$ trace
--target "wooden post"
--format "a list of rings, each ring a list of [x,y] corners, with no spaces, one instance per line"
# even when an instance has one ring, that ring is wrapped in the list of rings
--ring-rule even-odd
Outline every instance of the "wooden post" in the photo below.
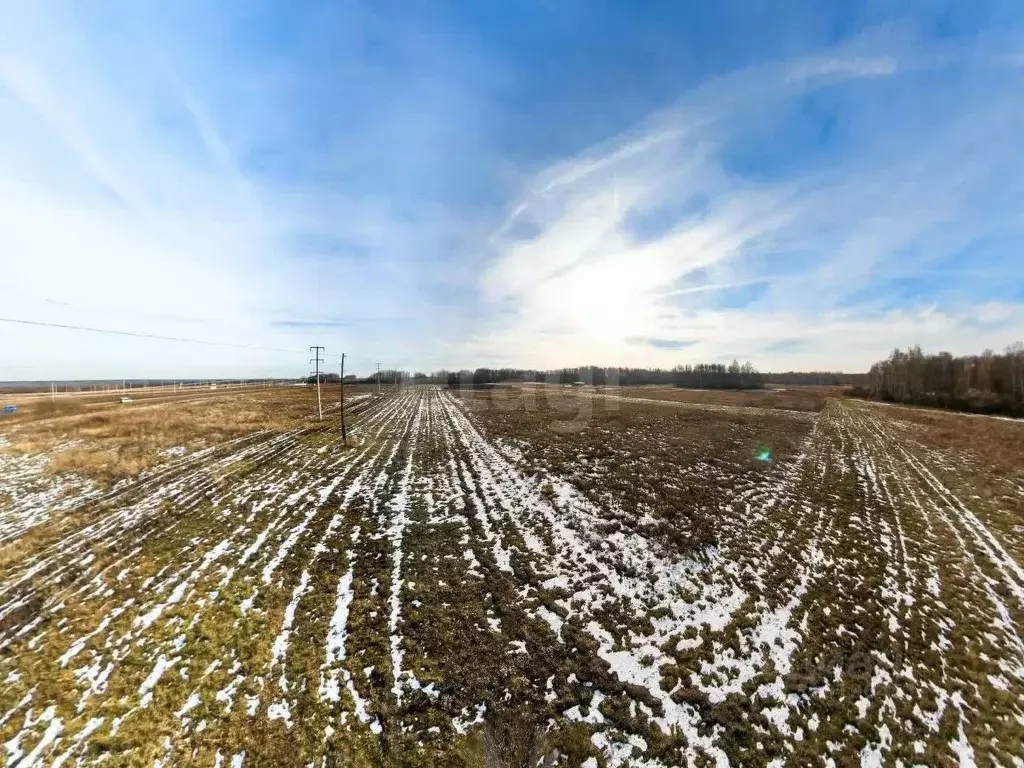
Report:
[[[340,415],[342,436],[344,445],[347,445],[347,435],[345,422],[344,403],[344,367],[345,353],[343,353],[341,359],[341,372],[339,381],[340,399]]]

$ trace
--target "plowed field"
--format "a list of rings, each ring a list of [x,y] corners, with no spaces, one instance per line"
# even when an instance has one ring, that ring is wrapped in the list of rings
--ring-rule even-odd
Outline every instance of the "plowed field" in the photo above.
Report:
[[[823,398],[820,410],[658,402],[588,393],[454,393],[424,386],[353,405],[354,441],[344,450],[334,429],[319,425],[252,433],[168,461],[142,477],[102,492],[77,478],[46,475],[44,457],[0,455],[0,762],[12,765],[479,765],[499,759],[495,741],[531,740],[561,765],[1023,765],[1024,745],[1024,425]]]

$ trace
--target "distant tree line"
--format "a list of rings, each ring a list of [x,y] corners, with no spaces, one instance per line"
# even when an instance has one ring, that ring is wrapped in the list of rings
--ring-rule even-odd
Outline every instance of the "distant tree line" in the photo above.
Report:
[[[474,388],[485,387],[504,382],[542,382],[571,385],[577,383],[598,386],[619,385],[624,386],[647,385],[674,386],[693,388],[757,389],[763,387],[764,377],[749,363],[741,364],[734,360],[730,365],[707,363],[677,366],[670,369],[587,366],[546,370],[507,368],[483,368],[455,371],[442,370],[427,374],[418,371],[411,376],[414,383],[433,383],[453,388]]]
[[[867,386],[869,374],[826,371],[794,371],[767,373],[757,371],[751,363],[740,364],[735,360],[731,365],[708,363],[680,365],[669,369],[587,366],[546,370],[509,368],[491,368],[463,369],[458,371],[440,370],[434,372],[389,370],[380,372],[382,384],[393,384],[398,381],[456,387],[485,386],[503,382],[520,381],[570,384],[578,381],[599,386],[611,383],[624,386],[637,385],[677,386],[691,388],[758,388],[768,384],[799,386],[803,385],[832,386]],[[375,373],[359,380],[363,383],[376,383]]]
[[[1016,341],[1001,355],[986,349],[981,355],[955,357],[948,353],[924,354],[918,345],[904,352],[896,348],[888,358],[873,365],[869,371],[867,384],[856,389],[855,393],[879,400],[940,407],[973,412],[1024,416],[1024,344]]]
[[[335,373],[320,372],[319,377],[320,384],[331,383],[338,383],[340,377],[339,374]],[[316,374],[310,374],[305,380],[307,384],[314,384],[317,380]]]
[[[766,373],[762,374],[763,379],[766,384],[801,386],[866,386],[869,376],[865,373],[850,373],[826,371],[813,371],[807,372],[793,371]]]
[[[393,386],[411,381],[412,376],[408,371],[393,369],[382,369],[362,378],[356,379],[356,383],[365,384],[376,384],[379,379],[382,386]],[[346,383],[350,381],[352,377],[346,376]],[[334,380],[336,381],[338,377],[335,373]],[[417,377],[424,374],[417,373]],[[426,380],[419,383],[428,383]]]
[[[673,371],[676,377],[676,386],[688,388],[711,389],[759,389],[763,387],[765,377],[748,362],[741,365],[734,359],[730,365],[701,363],[696,365],[677,366]]]

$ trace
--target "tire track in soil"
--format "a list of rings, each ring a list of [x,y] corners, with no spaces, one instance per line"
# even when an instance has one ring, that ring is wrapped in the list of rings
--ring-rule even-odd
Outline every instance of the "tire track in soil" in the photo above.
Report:
[[[710,482],[721,488],[719,546],[698,556],[674,552],[652,536],[654,519],[629,518],[612,503],[596,505],[564,478],[523,470],[536,461],[487,434],[448,392],[414,389],[362,404],[353,431],[359,444],[339,453],[333,436],[315,428],[246,437],[173,465],[103,498],[87,500],[58,527],[62,537],[17,561],[0,581],[0,737],[10,765],[29,757],[91,764],[112,753],[135,762],[321,765],[465,764],[465,733],[494,707],[519,708],[552,725],[561,750],[578,763],[601,752],[610,765],[930,763],[1021,759],[1024,689],[1019,567],[999,537],[929,466],[930,457],[868,407],[832,401],[807,432],[799,455],[754,473],[728,464],[664,467],[664,482],[679,488]]]

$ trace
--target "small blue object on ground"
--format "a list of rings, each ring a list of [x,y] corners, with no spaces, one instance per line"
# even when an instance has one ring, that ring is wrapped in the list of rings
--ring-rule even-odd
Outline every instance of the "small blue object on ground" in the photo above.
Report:
[[[11,414],[17,412],[18,406],[11,404],[10,405],[6,405],[2,407],[2,413],[7,414]]]

